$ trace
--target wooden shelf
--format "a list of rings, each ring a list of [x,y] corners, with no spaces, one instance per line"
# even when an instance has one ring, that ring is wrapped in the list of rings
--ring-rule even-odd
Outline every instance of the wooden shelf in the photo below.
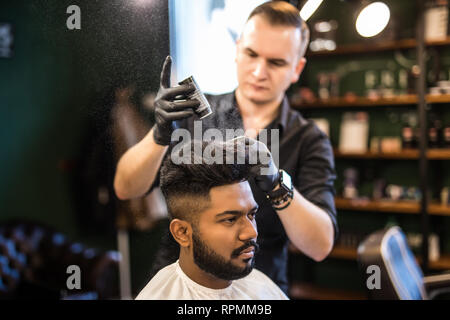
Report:
[[[427,94],[426,97],[426,102],[432,104],[430,103],[436,104],[445,103],[449,103],[450,101],[450,96],[449,94],[435,95]]]
[[[337,150],[334,150],[334,154],[335,158],[347,159],[418,159],[419,154],[418,150],[402,150],[402,152],[396,153],[383,153],[367,152],[363,153],[345,152],[341,152]]]
[[[397,159],[402,160],[409,159],[413,160],[415,159],[419,159],[419,150],[415,149],[403,149],[401,152],[385,153],[368,152],[362,153],[343,153],[338,150],[334,150],[334,154],[335,158],[363,159]],[[430,160],[450,160],[450,149],[428,149],[427,153],[427,158]]]
[[[356,260],[357,258],[357,254],[356,249],[349,248],[341,246],[335,246],[329,255],[328,258],[334,258],[348,260]],[[288,249],[290,253],[295,254],[304,254],[299,250],[291,243],[290,242]]]
[[[420,203],[412,201],[395,201],[383,200],[375,201],[363,199],[348,199],[337,197],[336,196],[335,201],[336,208],[341,210],[364,211],[387,212],[393,213],[416,214],[420,214]],[[430,203],[428,207],[428,213],[431,215],[437,215],[450,216],[450,206],[443,206],[438,203]]]
[[[365,294],[363,293],[346,290],[333,289],[325,288],[320,287],[311,283],[301,282],[295,282],[290,285],[289,292],[291,299],[304,300],[366,300],[367,298]]]
[[[450,149],[428,149],[427,154],[427,158],[433,160],[449,160],[450,158]]]
[[[356,260],[357,258],[357,253],[356,249],[349,248],[341,246],[335,246],[329,256],[329,257],[334,258],[342,259],[347,260]]]
[[[400,95],[387,98],[379,98],[375,99],[364,97],[345,98],[341,97],[325,99],[318,99],[317,101],[309,103],[300,103],[293,101],[291,102],[291,106],[296,109],[332,108],[362,107],[396,106],[413,105],[418,103],[418,97],[414,94],[410,94],[406,95]],[[426,97],[426,102],[435,104],[450,103],[450,94],[434,95],[427,94]]]
[[[436,261],[429,261],[429,268],[435,270],[450,270],[450,255],[441,255],[440,259]]]
[[[361,43],[345,45],[341,45],[336,48],[336,50],[330,51],[308,51],[307,56],[308,57],[337,56],[338,55],[369,53],[384,51],[404,49],[411,49],[417,47],[417,41],[414,39],[404,39],[400,40],[385,41],[378,43]],[[427,46],[445,46],[450,44],[450,37],[448,37],[444,40],[434,41],[428,41],[424,44]]]
[[[333,249],[331,253],[329,254],[328,258],[340,259],[345,260],[357,260],[357,249],[353,248],[345,247],[337,245]],[[450,270],[450,254],[441,254],[440,259],[436,261],[429,261],[429,268],[433,270],[437,270],[441,271],[446,270]],[[290,243],[289,248],[289,252],[293,254],[301,254],[303,253]],[[418,263],[421,264],[421,257],[416,257]]]

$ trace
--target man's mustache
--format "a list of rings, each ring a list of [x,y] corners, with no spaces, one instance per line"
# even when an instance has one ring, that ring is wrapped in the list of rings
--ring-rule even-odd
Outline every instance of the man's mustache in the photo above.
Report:
[[[234,258],[238,257],[242,251],[252,246],[255,248],[255,250],[254,248],[255,253],[259,250],[259,246],[255,240],[250,240],[247,242],[242,246],[236,249],[232,252],[231,257]]]

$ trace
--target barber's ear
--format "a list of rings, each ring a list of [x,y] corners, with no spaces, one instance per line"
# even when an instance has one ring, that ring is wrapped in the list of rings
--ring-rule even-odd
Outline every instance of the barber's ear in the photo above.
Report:
[[[174,238],[179,244],[182,247],[188,247],[191,243],[192,228],[189,222],[183,220],[177,219],[173,219],[170,223],[169,228],[171,233]]]
[[[291,80],[291,83],[295,83],[298,82],[300,76],[306,64],[306,58],[302,57],[303,58],[300,58],[295,68],[295,71]]]
[[[240,43],[240,39],[239,37],[236,41],[235,50],[236,48],[235,57],[235,62],[237,62],[237,60],[239,49]]]

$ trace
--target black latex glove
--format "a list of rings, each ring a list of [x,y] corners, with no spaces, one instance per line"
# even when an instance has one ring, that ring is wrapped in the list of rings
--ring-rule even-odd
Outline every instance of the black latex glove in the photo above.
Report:
[[[256,184],[263,192],[267,193],[273,190],[278,185],[280,176],[279,171],[274,162],[270,152],[265,144],[257,140],[244,136],[234,138],[236,144],[244,144],[245,151],[245,155],[252,166],[250,171],[252,176],[254,176]],[[256,160],[256,164],[250,162]],[[238,153],[238,159],[241,157]]]
[[[170,56],[167,56],[164,63],[161,74],[160,87],[155,100],[155,124],[153,128],[153,136],[156,143],[160,145],[169,145],[171,141],[171,136],[174,130],[178,127],[176,121],[190,117],[194,114],[193,110],[199,106],[200,102],[194,99],[188,99],[187,95],[196,89],[191,85],[182,85],[174,87],[170,87],[170,79],[172,60]]]

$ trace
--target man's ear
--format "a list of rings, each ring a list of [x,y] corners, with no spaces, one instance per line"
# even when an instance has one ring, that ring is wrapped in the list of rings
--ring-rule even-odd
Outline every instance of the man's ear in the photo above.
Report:
[[[173,219],[170,223],[169,228],[171,233],[174,238],[179,244],[182,247],[188,247],[191,243],[192,228],[190,223],[184,220],[177,219]]]
[[[306,58],[302,57],[303,58],[300,58],[295,68],[295,71],[291,80],[291,83],[295,83],[298,81],[301,74],[306,64]]]

